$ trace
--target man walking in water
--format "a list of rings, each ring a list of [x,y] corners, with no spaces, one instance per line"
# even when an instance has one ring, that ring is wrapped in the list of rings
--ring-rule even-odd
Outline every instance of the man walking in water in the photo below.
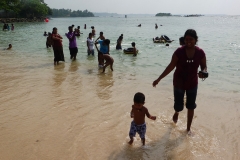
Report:
[[[73,30],[72,26],[69,26],[69,31],[70,32],[66,33],[66,35],[69,40],[69,45],[70,55],[70,59],[76,60],[76,56],[78,52],[78,50],[76,40],[76,36],[77,32],[76,34],[74,30],[74,33]]]

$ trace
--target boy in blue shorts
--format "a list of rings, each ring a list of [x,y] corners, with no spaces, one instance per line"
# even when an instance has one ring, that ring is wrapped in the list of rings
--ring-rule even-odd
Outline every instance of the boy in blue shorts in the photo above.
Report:
[[[142,93],[139,92],[135,94],[134,99],[134,105],[132,105],[132,109],[130,115],[133,120],[131,123],[131,125],[129,133],[130,141],[128,142],[130,145],[132,144],[134,140],[133,137],[135,137],[136,133],[136,131],[139,135],[141,139],[143,145],[145,145],[145,135],[146,131],[145,114],[149,119],[156,120],[156,116],[153,116],[149,114],[148,109],[144,106],[143,106],[145,103],[145,95]]]

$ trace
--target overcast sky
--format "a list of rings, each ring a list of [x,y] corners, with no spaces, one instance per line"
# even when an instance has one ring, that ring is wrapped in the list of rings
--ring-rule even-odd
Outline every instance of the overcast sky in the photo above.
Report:
[[[83,10],[87,9],[88,11],[95,12],[105,12],[123,14],[155,14],[161,12],[161,13],[184,14],[221,14],[236,15],[240,15],[240,0],[45,0],[45,4],[46,2],[50,8],[55,8],[59,9],[62,8],[76,10]]]

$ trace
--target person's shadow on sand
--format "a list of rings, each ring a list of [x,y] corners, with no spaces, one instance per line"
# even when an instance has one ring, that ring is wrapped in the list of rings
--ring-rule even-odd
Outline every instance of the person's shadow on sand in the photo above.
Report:
[[[170,160],[177,159],[175,149],[182,144],[182,142],[186,139],[187,133],[182,131],[177,131],[176,128],[173,123],[169,124],[168,123],[168,128],[165,134],[157,141],[146,142],[146,146],[138,147],[132,146],[127,143],[125,145],[119,153],[117,151],[111,153],[108,159],[111,160],[120,160],[124,159],[129,160],[142,160],[147,159],[162,160]],[[179,132],[176,134],[174,133]]]

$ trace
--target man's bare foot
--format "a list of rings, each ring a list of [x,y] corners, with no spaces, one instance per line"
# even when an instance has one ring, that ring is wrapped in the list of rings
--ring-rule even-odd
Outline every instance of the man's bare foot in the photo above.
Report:
[[[131,146],[133,142],[133,139],[132,139],[128,142]]]
[[[175,112],[173,116],[173,118],[172,118],[174,123],[177,123],[178,119],[178,117],[179,113],[177,112]]]

